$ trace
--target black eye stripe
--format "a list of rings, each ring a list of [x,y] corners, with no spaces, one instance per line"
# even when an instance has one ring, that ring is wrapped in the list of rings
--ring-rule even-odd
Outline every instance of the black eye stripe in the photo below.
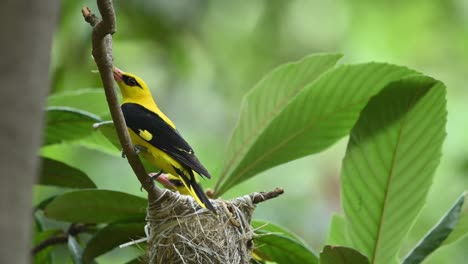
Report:
[[[124,75],[122,75],[122,80],[123,78],[124,83],[130,86],[137,86],[141,88],[142,88],[140,84],[136,81],[136,79],[130,76]]]
[[[179,187],[183,186],[183,183],[181,181],[177,180],[169,180],[174,186]]]

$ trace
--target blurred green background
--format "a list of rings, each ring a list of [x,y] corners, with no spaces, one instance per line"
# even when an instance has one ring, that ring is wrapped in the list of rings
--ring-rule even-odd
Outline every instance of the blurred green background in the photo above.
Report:
[[[406,1],[334,0],[330,1],[302,0],[203,1],[199,0],[158,1],[150,0],[127,1],[119,0],[114,1],[117,16],[117,31],[114,37],[114,61],[116,66],[140,76],[149,84],[160,107],[177,125],[179,130],[195,149],[199,158],[212,173],[214,179],[202,182],[205,188],[213,187],[231,131],[235,124],[243,94],[272,69],[282,63],[299,59],[310,53],[325,52],[342,52],[345,56],[341,63],[354,63],[376,61],[405,65],[442,81],[448,86],[448,134],[444,147],[442,160],[426,205],[408,238],[405,254],[440,217],[468,185],[468,104],[468,0],[422,0]],[[340,199],[340,168],[346,145],[345,138],[325,152],[289,163],[267,171],[238,186],[222,197],[226,199],[254,192],[283,187],[286,193],[279,198],[260,205],[254,216],[277,223],[300,235],[310,246],[318,251],[326,239],[332,214],[341,212]],[[80,10],[85,5],[97,13],[96,1],[63,1],[60,21],[54,40],[51,73],[52,81],[51,93],[70,92],[85,88],[103,89],[91,55],[91,28],[83,21]],[[43,154],[80,168],[92,178],[99,188],[117,190],[143,196],[139,184],[127,163],[118,152],[106,153],[94,149],[92,144],[63,144],[45,147]],[[468,238],[459,243],[441,249],[425,263],[463,263],[468,256]],[[102,263],[118,263],[134,253],[134,249],[115,250],[100,258]],[[35,201],[64,190],[48,187],[35,187]]]

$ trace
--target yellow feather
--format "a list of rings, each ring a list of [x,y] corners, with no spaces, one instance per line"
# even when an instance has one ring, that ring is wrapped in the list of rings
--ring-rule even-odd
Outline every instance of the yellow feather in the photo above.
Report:
[[[147,141],[151,141],[152,137],[153,139],[153,133],[152,135],[149,131],[145,130],[141,130],[140,128],[139,132],[139,136],[146,140]]]

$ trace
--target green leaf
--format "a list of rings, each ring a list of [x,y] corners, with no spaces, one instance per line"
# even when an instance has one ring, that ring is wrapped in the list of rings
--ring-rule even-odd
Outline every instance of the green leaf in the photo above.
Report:
[[[356,65],[344,65],[326,72],[323,66],[308,82],[302,84],[306,86],[295,96],[287,97],[287,104],[280,104],[273,106],[274,111],[269,110],[270,100],[276,103],[274,90],[286,89],[285,84],[276,80],[278,87],[272,83],[272,87],[263,88],[273,95],[265,95],[251,98],[247,94],[246,104],[252,108],[243,108],[239,124],[248,123],[250,129],[244,129],[241,124],[235,129],[246,132],[233,132],[242,136],[233,136],[233,143],[229,143],[229,152],[228,157],[215,190],[218,197],[233,186],[249,178],[258,173],[277,165],[324,150],[349,133],[369,99],[391,82],[416,73],[406,68],[393,65],[378,63],[368,63]],[[299,79],[305,69],[301,67],[292,71]],[[256,117],[258,112],[267,114],[250,119],[251,115]],[[280,71],[274,72],[288,75]],[[329,63],[327,69],[333,65]],[[321,73],[320,77],[313,81]]]
[[[104,91],[102,88],[86,88],[84,89],[75,90],[69,91],[65,91],[58,93],[53,94],[48,96],[47,101],[47,106],[71,107],[92,113],[101,117],[104,117],[109,115],[108,107]]]
[[[332,246],[328,245],[323,248],[322,252],[320,252],[320,264],[351,264],[349,263],[356,264],[369,264],[369,259],[358,251],[354,249],[346,247],[336,246]]]
[[[106,138],[100,131],[96,130],[93,133],[87,137],[84,138],[79,141],[79,145],[87,148],[90,149],[102,152],[109,155],[116,156],[121,156],[121,148],[119,149]]]
[[[44,185],[48,185],[71,188],[96,188],[96,186],[93,182],[85,173],[80,170],[70,166],[62,162],[47,158],[41,158],[41,169],[40,176],[38,184]]]
[[[333,215],[329,234],[327,241],[328,246],[329,245],[349,245],[350,243],[349,237],[347,232],[346,221],[343,216],[339,215]]]
[[[106,190],[80,190],[63,194],[57,197],[45,207],[44,213],[47,217],[58,220],[71,222],[90,223],[105,223],[114,222],[131,219],[143,220],[146,214],[147,200],[140,197],[121,192]]]
[[[97,257],[111,250],[120,245],[128,242],[134,240],[141,238],[145,236],[144,230],[145,222],[139,222],[135,223],[122,223],[110,224],[102,229],[94,235],[87,245],[84,251],[83,258],[86,263],[87,263],[93,260]]]
[[[351,248],[338,246],[334,246],[326,245],[320,255],[320,264],[368,264],[369,262],[368,258],[356,250]]]
[[[440,220],[423,238],[408,254],[404,259],[402,263],[405,264],[415,264],[420,263],[428,256],[439,247],[450,234],[455,227],[458,221],[460,214],[461,209],[463,205],[465,197],[464,193],[456,202],[451,208]]]
[[[291,102],[298,93],[319,76],[334,66],[342,56],[338,54],[322,54],[306,57],[300,61],[283,65],[275,69],[267,75],[252,89],[244,96],[240,112],[239,120],[228,145],[228,151],[217,187],[238,165],[241,161],[240,157],[244,156],[261,134],[262,130],[268,127],[269,123],[280,114],[282,109]]]
[[[47,120],[44,144],[47,145],[59,143],[65,141],[70,141],[79,139],[90,135],[93,131],[93,124],[101,121],[99,117],[88,112],[68,107],[48,107],[46,110]]]
[[[460,214],[457,224],[452,232],[446,240],[444,241],[443,246],[451,244],[456,242],[468,236],[468,207],[466,207]]]
[[[34,209],[35,211],[40,210],[44,210],[47,205],[57,197],[56,195],[49,197],[43,200],[34,207]]]
[[[316,254],[304,244],[301,240],[282,228],[273,224],[257,220],[251,224],[255,229],[256,236],[254,239],[255,251],[257,251],[263,256],[268,256],[268,261],[272,261],[281,264],[301,263],[305,264],[309,263],[313,264],[318,262],[318,258]]]
[[[436,168],[440,162],[442,144],[445,138],[446,111],[445,88],[443,84],[428,77],[420,76],[413,76],[392,83],[370,101],[362,113],[351,133],[343,164],[342,177],[342,196],[349,237],[352,242],[351,246],[367,256],[371,263],[396,263],[396,259],[401,243],[422,207],[425,201]]]

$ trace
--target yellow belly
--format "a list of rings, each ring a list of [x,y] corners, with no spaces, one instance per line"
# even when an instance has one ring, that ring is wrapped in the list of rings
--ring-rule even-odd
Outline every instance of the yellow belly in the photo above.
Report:
[[[131,139],[133,144],[142,146],[146,148],[147,151],[141,150],[139,155],[157,167],[161,169],[166,173],[169,173],[173,175],[178,175],[174,168],[175,167],[181,170],[181,171],[185,171],[182,165],[177,161],[167,154],[161,150],[153,146],[135,133],[130,129],[128,129]]]

